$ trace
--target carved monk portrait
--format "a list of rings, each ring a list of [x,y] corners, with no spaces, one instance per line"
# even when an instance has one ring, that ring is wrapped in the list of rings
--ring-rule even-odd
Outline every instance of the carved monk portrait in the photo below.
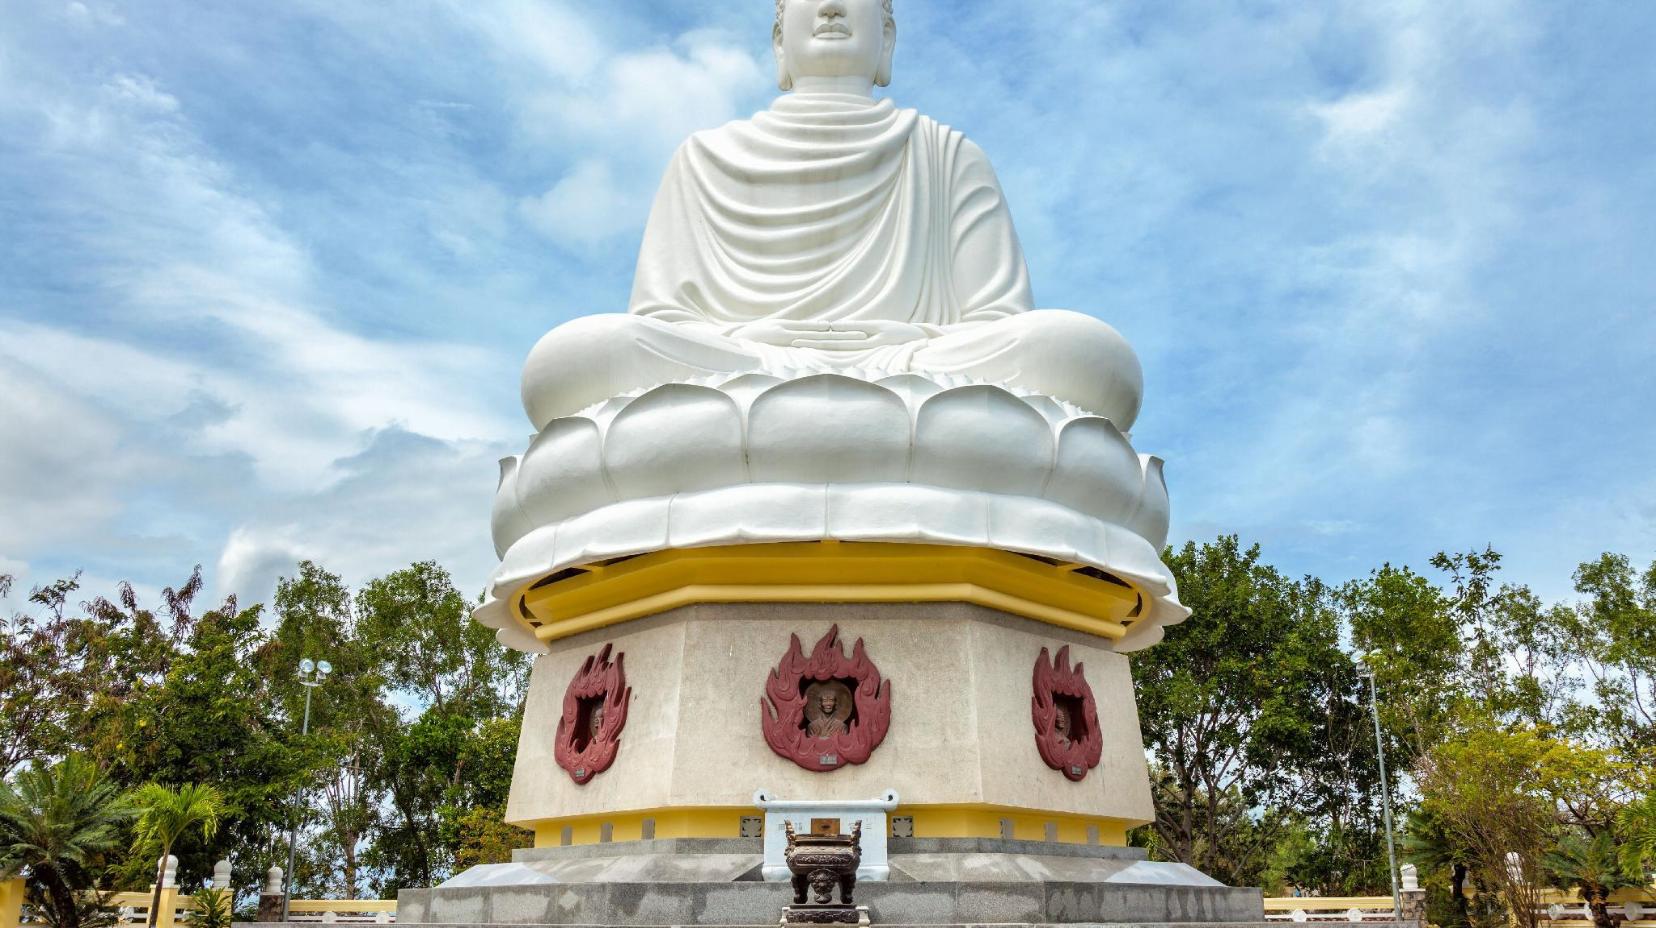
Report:
[[[1037,309],[1022,249],[994,169],[983,150],[952,128],[872,93],[891,82],[898,25],[891,0],[776,0],[773,41],[782,96],[755,117],[696,133],[679,148],[667,170],[645,229],[628,314],[585,315],[555,328],[532,351],[523,382],[524,405],[537,429],[609,399],[660,385],[742,373],[869,372],[876,376],[916,373],[965,378],[1045,394],[1130,429],[1141,405],[1142,375],[1136,356],[1115,329],[1089,315],[1060,309]]]
[[[807,734],[815,738],[833,738],[845,733],[853,705],[851,692],[845,684],[835,681],[814,683],[805,692],[806,703],[805,712]]]
[[[1060,745],[1068,745],[1072,739],[1071,723],[1070,714],[1067,708],[1060,704],[1055,707],[1055,715],[1053,723],[1054,736]]]

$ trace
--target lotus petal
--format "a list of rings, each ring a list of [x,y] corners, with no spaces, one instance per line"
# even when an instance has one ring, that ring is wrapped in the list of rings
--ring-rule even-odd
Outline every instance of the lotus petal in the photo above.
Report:
[[[966,386],[945,391],[925,401],[917,415],[913,482],[961,489],[1039,497],[1053,466],[1053,441],[1050,427],[1041,415],[1017,397],[1000,388],[988,386]]]
[[[909,414],[900,397],[884,387],[833,374],[820,374],[788,382],[767,391],[752,402],[748,422],[750,476],[755,482],[830,483],[903,482],[907,477],[910,437]]]
[[[732,399],[718,390],[707,387],[672,384],[652,389],[632,403],[615,418],[604,435],[603,454],[607,472],[619,500],[639,499],[744,483],[747,479],[740,412]]]
[[[927,399],[946,389],[930,379],[910,372],[886,377],[877,381],[878,385],[887,388],[901,397],[909,409],[916,410]]]
[[[780,378],[765,373],[748,373],[740,375],[721,384],[719,388],[722,392],[731,397],[745,415],[753,400],[766,391],[783,382]]]
[[[1132,517],[1129,527],[1151,544],[1158,551],[1165,545],[1170,523],[1170,503],[1163,472],[1164,462],[1158,457],[1146,455],[1142,457],[1142,478],[1139,507]]]
[[[498,557],[503,558],[513,543],[529,532],[530,524],[517,502],[517,474],[521,460],[521,456],[511,456],[500,460],[500,477],[493,503],[491,515],[492,537]]]
[[[1054,474],[1045,491],[1046,498],[1108,522],[1123,524],[1137,508],[1144,478],[1138,456],[1116,427],[1107,419],[1089,416],[1071,421],[1060,432]]]
[[[601,507],[613,500],[603,473],[598,424],[581,416],[553,420],[532,443],[519,468],[518,483],[518,503],[534,525],[546,525]]]
[[[1073,414],[1055,399],[1042,395],[1034,395],[1020,396],[1020,399],[1041,414],[1056,431],[1064,422],[1072,418]]]

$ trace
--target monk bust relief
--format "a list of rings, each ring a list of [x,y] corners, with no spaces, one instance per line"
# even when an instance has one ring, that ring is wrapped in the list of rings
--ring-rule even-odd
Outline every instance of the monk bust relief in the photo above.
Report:
[[[848,727],[847,723],[852,710],[852,697],[849,687],[837,681],[814,683],[806,692],[805,720],[807,734],[813,738],[833,738],[844,734]]]
[[[674,155],[654,204],[639,257],[629,313],[581,317],[551,331],[532,351],[523,382],[524,405],[537,428],[617,396],[663,384],[749,371],[789,374],[850,370],[947,374],[1054,397],[1130,430],[1140,407],[1142,379],[1136,356],[1113,328],[1089,316],[1064,310],[1035,310],[1025,260],[1001,189],[986,154],[960,132],[871,94],[889,83],[897,29],[890,0],[778,0],[773,37],[782,96],[758,116],[692,135]]]

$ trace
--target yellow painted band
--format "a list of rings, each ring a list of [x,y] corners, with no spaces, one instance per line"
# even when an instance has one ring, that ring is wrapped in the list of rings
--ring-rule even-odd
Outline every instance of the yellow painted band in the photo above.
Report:
[[[0,879],[0,926],[15,926],[20,923],[25,894],[25,879],[21,877]]]
[[[876,543],[807,542],[676,549],[576,569],[578,574],[527,589],[519,600],[542,641],[552,641],[700,602],[962,602],[973,603],[1072,630],[1119,640],[1141,609],[1141,595],[1130,586],[1081,573],[1082,564],[1056,564],[999,550],[955,546]]]
[[[612,814],[577,816],[516,824],[534,830],[536,848],[596,844],[604,841],[604,825],[610,825],[608,840],[615,842],[643,840],[647,823],[653,823],[653,837],[658,839],[681,838],[739,838],[741,817],[761,814],[751,806],[739,807],[671,807]]]
[[[384,912],[396,913],[398,900],[302,900],[295,899],[288,903],[289,911],[294,913],[311,914],[319,914],[344,912],[353,913],[367,912],[371,913]]]
[[[1052,838],[1063,843],[1126,846],[1128,830],[1141,822],[984,804],[953,805],[903,805],[890,815],[912,817],[915,838],[999,838],[1004,836],[1003,822],[1009,823],[1015,839],[1043,841]],[[604,843],[607,824],[609,842],[640,841],[648,832],[658,839],[679,838],[738,838],[743,817],[763,814],[754,807],[680,807],[542,820],[517,824],[535,831],[535,848]]]

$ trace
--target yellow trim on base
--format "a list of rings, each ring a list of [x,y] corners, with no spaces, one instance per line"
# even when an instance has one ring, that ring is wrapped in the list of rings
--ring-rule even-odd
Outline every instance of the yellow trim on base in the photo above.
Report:
[[[670,550],[565,571],[563,578],[527,589],[518,600],[521,611],[531,617],[539,640],[552,641],[696,603],[737,602],[859,603],[868,602],[968,602],[1111,640],[1120,639],[1142,608],[1141,595],[1133,587],[1085,574],[1085,565],[1063,564],[992,549],[953,546],[829,541],[746,545]]]
[[[22,908],[25,897],[26,880],[21,877],[0,879],[0,928],[14,928],[20,924]]]
[[[1090,828],[1097,827],[1097,843],[1106,846],[1126,846],[1128,830],[1141,822],[984,804],[901,805],[890,816],[909,816],[914,820],[914,836],[922,838],[1003,838],[1002,820],[1011,822],[1014,839],[1047,841],[1049,823],[1059,843],[1091,844]],[[646,821],[654,822],[654,838],[739,838],[741,817],[763,814],[754,807],[680,807],[552,819],[517,824],[534,830],[536,848],[604,843],[604,825],[609,825],[609,842],[642,840]]]
[[[740,836],[741,817],[761,814],[756,808],[748,807],[693,807],[663,808],[622,813],[578,816],[518,824],[534,829],[536,848],[603,843],[603,825],[610,825],[609,841],[615,842],[643,840],[645,821],[654,821],[654,838],[734,838]],[[569,840],[565,842],[563,833],[566,828],[570,831]]]
[[[915,836],[926,838],[1000,838],[1004,836],[1002,821],[1011,822],[1013,839],[1043,841],[1048,839],[1047,826],[1052,824],[1056,840],[1063,843],[1090,844],[1089,827],[1097,827],[1097,844],[1108,846],[1126,846],[1128,830],[1140,823],[1123,820],[982,804],[900,807],[893,815],[913,815]]]

